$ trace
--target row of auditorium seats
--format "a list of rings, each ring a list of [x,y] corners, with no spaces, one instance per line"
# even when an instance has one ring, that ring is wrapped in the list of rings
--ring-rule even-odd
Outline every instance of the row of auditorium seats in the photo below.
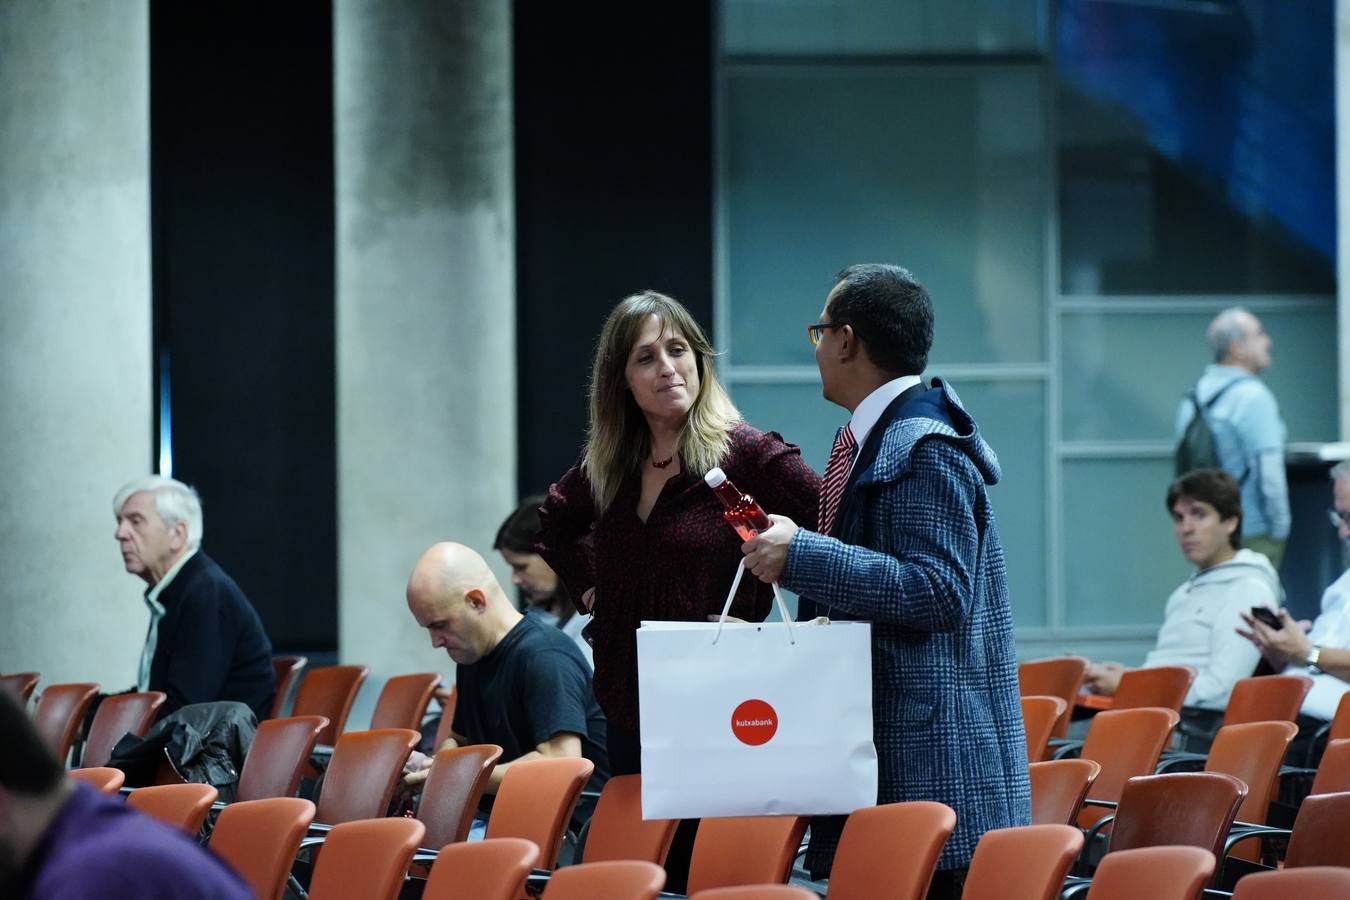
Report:
[[[1071,865],[1086,873],[1093,844],[1106,850],[1086,891],[1091,900],[1114,895],[1107,892],[1126,854],[1184,844],[1209,856],[1200,884],[1216,885],[1236,846],[1258,846],[1258,837],[1276,830],[1252,828],[1272,789],[1293,726],[1277,721],[1224,726],[1199,773],[1149,775],[1186,759],[1168,760],[1163,752],[1176,722],[1175,710],[1147,707],[1100,713],[1080,746],[1061,745],[1055,754],[1080,756],[1032,763],[1033,826],[1043,837],[1034,840],[1027,828],[987,835],[990,846],[1012,840],[1053,842],[1046,826],[1079,839],[1048,897],[1058,896]],[[357,833],[345,825],[381,819],[388,809],[403,761],[418,736],[410,729],[376,729],[342,735],[334,747],[317,806],[312,806],[297,844]],[[542,760],[510,769],[489,822],[488,838],[528,841],[533,847],[528,885],[552,898],[563,889],[553,887],[565,829],[591,764],[583,760]],[[702,893],[747,882],[785,885],[807,820],[795,817],[705,820],[697,836],[689,890]],[[421,829],[397,878],[442,870],[439,855],[415,848],[460,845],[499,749],[478,747],[453,749],[439,756],[413,820]],[[1350,848],[1338,825],[1350,815],[1350,789],[1350,740],[1333,739],[1318,768],[1312,792],[1289,833],[1284,865],[1291,876],[1327,864],[1350,867]],[[639,781],[634,776],[611,779],[574,854],[586,865],[636,859],[658,865],[663,859],[675,824],[641,820]],[[329,720],[302,716],[263,722],[240,775],[240,803],[271,797],[293,802],[301,769]],[[896,850],[915,846],[918,832],[912,821],[899,832],[843,843],[828,897],[874,896],[877,884],[888,885],[886,896],[911,896],[889,890],[919,871],[922,897],[930,872]],[[1047,752],[1030,734],[1061,714],[1060,702],[1026,704],[1030,759]],[[898,817],[897,809],[939,804],[896,804],[855,812],[847,828],[862,835],[869,817]],[[1017,852],[1018,864],[1001,866],[1000,881],[1045,870],[1031,864],[1033,850]],[[1236,897],[1283,896],[1250,892],[1275,881],[1265,873],[1240,879]],[[966,896],[1041,896],[1033,893],[978,893],[980,864],[973,866]],[[136,790],[129,803],[152,806],[159,788]],[[202,786],[184,785],[186,795],[202,809]],[[319,855],[312,889],[323,887],[324,853]],[[193,834],[202,826],[190,818],[177,824]],[[934,862],[951,825],[932,849]],[[102,774],[90,769],[76,776],[94,780]],[[977,862],[995,852],[982,845]],[[1190,882],[1180,876],[1167,882],[1183,887]],[[117,790],[116,774],[102,788]],[[1218,798],[1207,806],[1195,797]],[[427,699],[435,682],[424,682]]]

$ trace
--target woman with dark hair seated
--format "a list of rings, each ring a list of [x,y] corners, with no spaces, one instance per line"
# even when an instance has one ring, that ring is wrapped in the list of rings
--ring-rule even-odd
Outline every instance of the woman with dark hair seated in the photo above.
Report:
[[[579,613],[558,576],[543,558],[535,550],[535,540],[540,528],[540,508],[545,500],[545,495],[532,495],[525,498],[500,526],[492,546],[512,569],[511,582],[522,591],[526,602],[525,614],[545,620],[559,628],[577,643],[588,663],[594,668],[591,645],[583,638],[583,631],[591,619],[590,615]]]

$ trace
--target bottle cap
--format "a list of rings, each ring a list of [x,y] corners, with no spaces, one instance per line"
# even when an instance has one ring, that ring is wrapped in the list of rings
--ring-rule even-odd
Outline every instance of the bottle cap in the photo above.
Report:
[[[723,470],[719,467],[714,467],[708,471],[704,477],[705,483],[711,488],[717,488],[727,480]]]

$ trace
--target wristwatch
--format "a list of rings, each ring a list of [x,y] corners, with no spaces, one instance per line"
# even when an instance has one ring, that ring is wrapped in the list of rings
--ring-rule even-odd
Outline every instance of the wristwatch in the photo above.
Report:
[[[1306,660],[1306,665],[1308,673],[1312,675],[1316,675],[1323,674],[1323,670],[1319,667],[1318,663],[1320,656],[1321,647],[1317,645],[1312,645]]]

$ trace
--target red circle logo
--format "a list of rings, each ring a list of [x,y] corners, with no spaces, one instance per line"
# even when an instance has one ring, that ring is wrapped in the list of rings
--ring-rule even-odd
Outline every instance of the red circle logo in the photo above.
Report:
[[[765,701],[758,699],[749,699],[738,705],[733,712],[731,718],[731,729],[736,738],[747,745],[756,746],[762,745],[773,739],[778,727],[778,716],[773,707]]]

